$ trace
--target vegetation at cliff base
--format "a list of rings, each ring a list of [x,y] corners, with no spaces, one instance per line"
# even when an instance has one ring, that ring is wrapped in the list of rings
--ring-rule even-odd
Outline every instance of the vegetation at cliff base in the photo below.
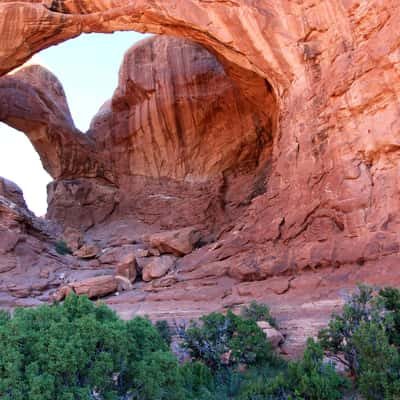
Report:
[[[271,314],[269,307],[265,304],[260,303],[253,301],[247,306],[242,307],[241,312],[241,316],[245,319],[256,321],[265,321],[269,323],[273,327],[277,328],[277,323]]]
[[[170,348],[173,331],[166,322],[152,324],[147,318],[135,318],[130,321],[121,321],[114,312],[104,305],[91,303],[86,297],[68,296],[64,303],[30,309],[16,309],[12,316],[4,311],[0,312],[0,399],[6,400],[208,400],[342,400],[347,392],[356,390],[367,400],[392,400],[400,398],[400,291],[392,288],[377,290],[361,285],[347,302],[340,314],[335,314],[326,329],[320,332],[318,340],[309,339],[303,357],[296,361],[286,361],[276,354],[264,333],[255,322],[261,318],[276,326],[267,306],[254,303],[243,309],[241,315],[213,313],[178,329],[182,349],[187,353],[186,362],[180,363]],[[347,366],[351,379],[337,373],[333,363],[326,360],[325,355]]]
[[[319,333],[319,340],[325,351],[347,367],[354,377],[357,388],[363,397],[367,400],[391,400],[400,399],[400,290],[393,288],[376,289],[361,284],[345,305],[341,313],[333,315],[328,327]]]

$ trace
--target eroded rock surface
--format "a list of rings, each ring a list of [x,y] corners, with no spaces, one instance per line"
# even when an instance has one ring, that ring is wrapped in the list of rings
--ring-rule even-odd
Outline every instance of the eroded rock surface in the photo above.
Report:
[[[343,304],[343,296],[358,282],[400,285],[399,254],[400,204],[397,200],[399,183],[398,97],[400,93],[399,8],[396,0],[346,1],[237,0],[228,2],[191,0],[134,1],[118,0],[109,2],[77,0],[57,3],[5,1],[0,3],[0,71],[4,73],[19,65],[38,50],[84,32],[109,31],[120,29],[172,34],[201,44],[216,55],[225,72],[219,67],[197,79],[180,81],[217,63],[196,46],[184,45],[181,50],[158,39],[137,46],[131,51],[149,67],[140,70],[127,54],[118,90],[95,118],[89,135],[84,137],[79,153],[90,154],[90,168],[70,160],[82,160],[81,155],[70,154],[63,162],[55,160],[46,164],[58,166],[54,175],[63,186],[63,179],[93,179],[96,185],[111,186],[118,194],[106,218],[91,216],[82,228],[88,237],[97,235],[105,249],[117,244],[132,244],[144,233],[136,231],[118,238],[113,229],[130,230],[121,220],[140,218],[130,226],[149,229],[152,233],[202,224],[203,246],[179,260],[173,271],[150,283],[136,282],[133,290],[106,300],[126,319],[137,313],[166,318],[187,318],[245,303],[254,298],[270,303],[286,335],[284,347],[288,353],[300,348],[306,336],[313,334],[327,321],[330,312]],[[272,121],[271,140],[264,145],[257,162],[252,151],[254,132],[246,131],[243,151],[246,168],[234,169],[239,164],[227,162],[237,151],[221,145],[228,130],[238,131],[234,112],[216,118],[220,103],[230,111],[233,104],[240,105],[240,118],[251,127],[260,126],[258,121]],[[23,85],[16,76],[5,76],[0,85],[0,118],[21,129],[28,119],[13,102],[24,97],[15,94]],[[200,130],[191,132],[192,121],[206,120],[208,105],[217,94],[235,101],[214,103],[210,117],[221,132],[217,139]],[[68,121],[60,128],[59,148],[69,153],[76,138]],[[59,126],[55,119],[41,118],[39,126]],[[165,61],[160,70],[154,71],[153,56]],[[186,144],[195,156],[193,165],[185,154]],[[152,77],[161,75],[164,89],[160,90]],[[189,97],[204,93],[207,105]],[[217,93],[205,89],[210,82],[217,83]],[[168,106],[170,87],[178,94]],[[213,165],[199,162],[207,152]],[[164,129],[171,134],[170,141],[162,141]],[[25,131],[35,140],[37,127]],[[156,153],[166,166],[164,175],[156,157]],[[168,70],[165,60],[181,74],[177,75]],[[69,217],[60,206],[59,221]],[[232,146],[240,142],[240,137],[232,133]],[[102,157],[107,146],[115,156]],[[227,92],[220,92],[226,85],[226,78],[232,83]],[[33,99],[37,93],[32,85],[18,93],[33,90]],[[13,293],[24,294],[24,289],[16,285]],[[26,109],[41,110],[31,101]],[[207,139],[204,148],[196,141],[202,137]],[[218,161],[214,149],[224,150]],[[157,146],[150,148],[148,138],[153,138]],[[175,54],[170,63],[167,54]],[[163,109],[164,119],[157,111]]]
[[[0,296],[3,306],[11,306],[13,302],[12,298],[23,298],[31,296],[41,296],[46,290],[58,287],[61,281],[59,277],[61,273],[69,268],[68,262],[57,255],[53,249],[52,236],[58,233],[52,223],[35,217],[26,207],[21,189],[15,184],[0,177]]]

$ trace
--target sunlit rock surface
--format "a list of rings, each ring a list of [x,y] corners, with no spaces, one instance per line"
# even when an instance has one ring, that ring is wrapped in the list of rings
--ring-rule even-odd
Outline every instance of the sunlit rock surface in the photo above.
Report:
[[[257,165],[250,141],[246,140],[243,151],[252,154],[253,165],[243,176],[240,169],[227,179],[219,174],[219,167],[234,171],[229,154],[240,138],[233,134],[230,138],[223,123],[206,141],[203,156],[183,157],[185,148],[197,149],[198,132],[190,131],[192,121],[186,113],[183,117],[187,142],[179,142],[174,132],[168,143],[160,141],[161,118],[157,111],[157,98],[164,108],[169,86],[154,87],[148,61],[152,50],[145,47],[143,58],[149,67],[138,70],[126,59],[126,69],[122,68],[120,86],[113,99],[104,106],[93,122],[89,136],[84,136],[77,154],[89,151],[89,167],[70,161],[82,155],[66,157],[65,178],[89,179],[118,191],[114,211],[101,222],[85,224],[87,236],[105,246],[115,243],[134,244],[146,233],[198,225],[203,237],[198,249],[178,260],[174,269],[164,276],[147,284],[137,281],[135,289],[106,300],[126,319],[137,313],[173,318],[187,318],[255,299],[269,302],[288,336],[284,344],[289,352],[295,352],[309,335],[325,323],[331,310],[341,306],[346,292],[357,282],[400,285],[399,238],[400,204],[398,200],[399,172],[399,36],[400,10],[396,0],[373,0],[366,2],[348,0],[298,1],[233,0],[228,2],[191,0],[129,1],[76,1],[65,2],[0,2],[0,70],[4,74],[22,63],[38,50],[85,32],[107,32],[120,29],[169,34],[196,42],[214,53],[240,95],[227,93],[228,108],[240,103],[239,115],[247,122],[246,109],[260,118],[272,118],[271,140]],[[0,119],[16,126],[16,121],[9,117],[11,100],[0,94]],[[137,138],[132,133],[150,125],[137,115],[152,117],[158,123]],[[177,110],[193,104],[189,90],[172,109]],[[189,60],[182,46],[183,59],[170,62],[183,70]],[[13,88],[15,76],[2,78],[0,87]],[[174,88],[186,74],[174,75],[165,69],[165,76],[172,76]],[[62,131],[65,139],[58,143],[75,143],[76,136]],[[198,181],[205,171],[214,177],[215,183]],[[120,123],[127,136],[118,143]],[[114,157],[101,158],[106,147]],[[162,59],[164,48],[153,46]],[[222,150],[221,159],[216,162],[216,149]],[[204,161],[209,159],[218,168],[210,168]],[[178,125],[165,114],[172,129]],[[134,156],[137,146],[144,150],[138,157]],[[143,171],[140,177],[133,177],[133,170]],[[153,149],[146,141],[155,137]],[[234,112],[225,116],[236,122]],[[157,164],[164,159],[165,171]],[[234,122],[231,129],[242,132]],[[203,67],[211,61],[207,55]],[[137,86],[123,82],[141,82]]]

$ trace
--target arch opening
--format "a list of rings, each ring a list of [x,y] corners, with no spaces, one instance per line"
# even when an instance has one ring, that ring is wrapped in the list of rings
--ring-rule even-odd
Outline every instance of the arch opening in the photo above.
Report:
[[[36,216],[45,216],[47,209],[47,195],[46,190],[47,184],[51,182],[52,178],[43,168],[40,158],[27,137],[22,133],[0,122],[0,177],[11,181],[18,185],[23,191],[25,200],[28,207]]]
[[[45,169],[52,175],[54,182],[49,185],[49,204],[48,217],[64,224],[86,229],[108,220],[131,216],[149,225],[156,225],[162,229],[173,229],[188,226],[201,226],[214,237],[228,224],[237,219],[256,196],[264,192],[271,164],[272,144],[278,116],[278,105],[270,83],[256,74],[228,62],[221,63],[221,56],[210,52],[202,46],[186,39],[160,35],[147,38],[136,44],[126,52],[120,71],[118,86],[110,100],[106,101],[92,120],[88,131],[84,134],[75,127],[61,84],[49,71],[37,66],[24,68],[11,77],[7,76],[0,80],[0,90],[7,94],[11,89],[12,100],[1,118],[11,125],[26,132],[41,157]],[[19,93],[32,93],[33,100],[25,109],[22,116],[20,104],[15,103],[15,90]],[[45,88],[44,82],[52,82],[51,88]]]
[[[118,32],[112,35],[97,34],[82,35],[72,41],[68,41],[41,51],[26,63],[8,74],[16,76],[20,86],[25,82],[29,83],[18,92],[29,99],[24,103],[16,101],[11,107],[21,107],[26,111],[7,122],[15,128],[0,122],[0,176],[17,184],[23,191],[28,208],[38,216],[45,216],[47,209],[47,185],[53,180],[44,167],[48,161],[48,149],[44,148],[33,136],[26,136],[22,133],[30,129],[28,121],[31,115],[35,120],[35,103],[42,101],[44,96],[35,99],[31,89],[35,86],[36,92],[45,91],[49,99],[51,91],[45,85],[55,85],[52,95],[60,96],[58,105],[78,129],[84,132],[88,129],[91,119],[105,100],[111,96],[118,83],[118,70],[120,66],[120,60],[128,46],[146,36],[135,32]],[[5,114],[10,106],[5,101],[0,113]],[[8,100],[19,91],[8,92]],[[7,93],[7,84],[2,84],[3,93]],[[61,82],[56,81],[52,74],[60,78]],[[33,98],[34,106],[28,103]],[[39,156],[45,157],[42,161]]]

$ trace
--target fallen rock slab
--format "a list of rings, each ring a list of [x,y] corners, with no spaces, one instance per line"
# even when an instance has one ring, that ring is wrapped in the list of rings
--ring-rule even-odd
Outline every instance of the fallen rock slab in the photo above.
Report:
[[[106,275],[87,279],[80,282],[70,284],[77,295],[86,295],[90,298],[101,297],[115,292],[118,287],[118,283],[114,276],[110,275]]]
[[[106,276],[101,276],[89,278],[81,281],[70,283],[69,285],[61,287],[58,291],[55,297],[56,301],[61,301],[69,294],[73,292],[79,295],[87,295],[89,299],[102,297],[113,293],[117,291],[118,287],[118,280],[112,275],[104,275]]]
[[[173,254],[179,257],[191,253],[194,249],[194,244],[198,241],[200,237],[199,233],[195,228],[190,227],[182,229],[170,231],[166,231],[151,235],[146,240],[150,246],[159,250],[161,254]]]
[[[117,280],[118,286],[118,292],[123,291],[129,291],[133,289],[133,286],[130,280],[127,278],[126,277],[117,275],[115,278]]]
[[[85,244],[78,250],[74,252],[74,256],[75,256],[82,259],[89,259],[94,258],[99,254],[100,250],[96,245],[92,244]]]
[[[143,281],[148,282],[154,279],[160,278],[166,275],[174,266],[176,261],[176,257],[172,256],[164,255],[166,256],[156,257],[152,258],[144,267],[142,273],[142,277]]]
[[[135,254],[131,253],[124,256],[121,260],[117,265],[115,269],[115,273],[117,276],[121,276],[126,278],[131,283],[132,283],[136,280],[137,272],[137,264]]]

